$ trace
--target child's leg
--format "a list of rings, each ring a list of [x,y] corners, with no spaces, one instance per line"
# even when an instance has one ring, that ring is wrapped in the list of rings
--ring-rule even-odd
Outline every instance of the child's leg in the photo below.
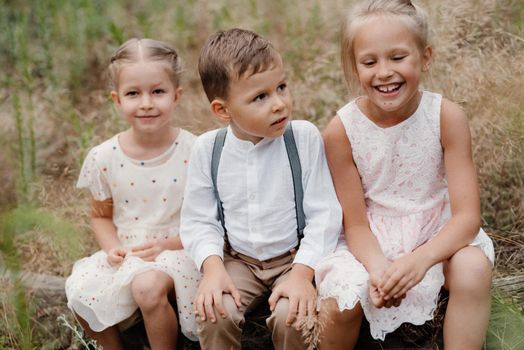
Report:
[[[220,317],[216,307],[214,310],[216,316],[216,322],[212,322],[208,320],[202,322],[198,317],[197,320],[198,332],[200,345],[203,350],[210,349],[222,349],[241,350],[241,337],[244,318],[243,311],[239,310],[230,294],[223,294],[223,307],[227,313],[227,317]],[[241,292],[241,298],[243,296]]]
[[[274,346],[276,350],[282,350],[305,349],[306,347],[301,332],[295,328],[295,323],[289,327],[286,323],[289,307],[289,298],[280,298],[277,302],[273,311],[266,321],[267,326],[272,332],[272,338]]]
[[[289,310],[289,299],[282,297],[276,303],[275,307],[270,316],[266,319],[266,323],[272,334],[273,343],[276,350],[283,350],[306,349],[307,346],[302,335],[302,331],[295,328],[297,323],[295,322],[289,327],[286,322]],[[286,279],[292,268],[292,263],[295,255],[293,254],[272,262],[275,266],[270,269],[266,270],[262,276],[268,279],[265,281],[273,280],[272,289],[273,290]]]
[[[263,294],[267,288],[254,276],[252,272],[243,261],[232,257],[226,252],[224,254],[224,264],[227,271],[240,294],[242,305],[239,309],[230,294],[223,294],[223,306],[227,314],[224,318],[220,317],[218,312],[215,307],[216,322],[213,323],[208,320],[202,322],[197,316],[198,333],[200,343],[202,350],[213,349],[241,350],[241,340],[242,328],[244,324],[244,314],[246,309],[252,302],[256,298]]]
[[[120,338],[120,333],[117,325],[108,328],[100,332],[96,332],[91,330],[87,322],[80,317],[76,313],[75,315],[76,318],[81,325],[84,331],[91,339],[95,340],[97,344],[101,347],[106,350],[123,350],[124,348]]]
[[[444,345],[447,350],[461,349],[459,350],[481,349],[484,343],[490,314],[492,271],[491,264],[482,251],[476,247],[468,246],[458,251],[444,264],[445,286],[449,291],[449,300],[444,322]]]
[[[142,273],[135,276],[131,284],[131,289],[134,299],[141,310],[148,338],[151,348],[155,350],[162,349],[174,349],[176,346],[178,327],[176,315],[169,301],[169,294],[174,292],[174,286],[173,279],[163,272],[151,270]]]
[[[361,324],[363,316],[363,312],[359,302],[353,309],[349,310],[340,311],[337,302],[334,298],[329,298],[321,301],[320,306],[319,317],[323,330],[320,336],[319,350],[327,349],[332,350],[348,350],[353,349],[358,339]]]

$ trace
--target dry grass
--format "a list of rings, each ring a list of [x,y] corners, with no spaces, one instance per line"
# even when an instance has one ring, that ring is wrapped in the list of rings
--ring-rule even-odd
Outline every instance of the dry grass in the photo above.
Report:
[[[174,44],[183,58],[185,69],[183,80],[184,95],[174,123],[198,134],[219,125],[210,116],[208,104],[200,86],[196,65],[199,49],[207,36],[216,30],[236,26],[254,29],[273,41],[283,54],[295,103],[294,118],[312,120],[321,130],[348,98],[339,63],[338,32],[343,11],[352,2],[339,0],[313,1],[264,1],[216,0],[133,2],[87,2],[80,4],[59,0],[48,6],[28,1],[0,2],[0,133],[0,211],[6,212],[24,202],[46,208],[62,220],[75,223],[75,238],[82,242],[84,255],[96,250],[96,246],[91,238],[87,221],[88,195],[75,189],[74,185],[81,161],[89,148],[126,127],[110,103],[102,75],[107,58],[123,39],[133,36],[151,36]],[[494,240],[497,254],[496,274],[504,275],[524,269],[524,158],[524,59],[524,3],[519,0],[451,0],[433,1],[425,0],[433,28],[435,57],[430,73],[424,81],[424,87],[460,103],[468,114],[473,137],[473,150],[479,176],[484,226]],[[67,276],[73,262],[45,231],[34,228],[15,237],[25,269]],[[21,101],[22,127],[16,125],[16,98]],[[36,145],[36,169],[31,173],[31,141]],[[0,332],[0,344],[17,344]],[[22,191],[22,174],[26,180],[27,192]],[[2,304],[1,314],[4,319],[8,314]],[[25,157],[23,165],[20,159],[21,150]]]

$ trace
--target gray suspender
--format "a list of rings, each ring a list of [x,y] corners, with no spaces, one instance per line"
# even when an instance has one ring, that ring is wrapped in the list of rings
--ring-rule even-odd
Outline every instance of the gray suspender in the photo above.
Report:
[[[211,163],[211,174],[213,185],[213,189],[215,197],[217,202],[219,219],[224,230],[224,232],[226,243],[229,247],[229,243],[227,237],[227,231],[225,227],[224,213],[221,200],[218,192],[217,183],[217,178],[218,168],[220,161],[222,151],[224,144],[227,131],[227,128],[223,128],[218,131],[216,136],[213,148]]]
[[[303,232],[305,225],[305,217],[303,209],[303,194],[302,173],[300,160],[293,133],[291,121],[289,122],[284,133],[284,139],[292,174],[294,191],[297,226],[297,234],[299,242],[303,237]]]
[[[305,217],[303,209],[303,191],[301,165],[290,121],[287,126],[284,135],[284,139],[292,174],[294,190],[295,203],[297,226],[297,234],[299,242],[303,237],[303,232],[305,225]],[[213,148],[211,163],[211,174],[214,194],[217,201],[219,219],[224,230],[224,237],[226,245],[230,247],[227,235],[227,231],[225,225],[224,213],[217,186],[217,176],[221,155],[227,132],[227,128],[223,128],[218,131],[216,136]]]

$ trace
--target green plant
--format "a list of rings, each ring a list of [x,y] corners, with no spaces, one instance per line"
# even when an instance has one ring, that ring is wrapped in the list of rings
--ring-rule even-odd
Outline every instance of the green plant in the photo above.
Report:
[[[71,325],[67,319],[66,319],[65,315],[61,314],[57,319],[61,326],[68,328],[72,333],[74,338],[84,349],[89,350],[101,350],[101,349],[94,340],[86,340],[83,333],[82,329],[75,325]]]
[[[524,335],[522,331],[524,328],[524,312],[513,300],[499,291],[496,291],[492,299],[492,306],[490,322],[488,330],[486,345],[487,349],[518,350],[524,348]]]
[[[8,333],[12,334],[12,339],[21,350],[34,349],[34,335],[32,321],[35,311],[19,275],[22,264],[20,253],[16,245],[17,237],[28,232],[36,229],[40,230],[54,238],[54,243],[64,253],[67,260],[75,260],[80,254],[81,248],[78,239],[77,229],[73,225],[58,217],[54,213],[42,208],[37,209],[28,205],[24,205],[7,212],[0,216],[0,259],[5,265],[2,277],[8,279],[12,286],[9,293],[4,297],[11,301],[6,305],[13,305],[9,316],[7,311],[3,321]]]

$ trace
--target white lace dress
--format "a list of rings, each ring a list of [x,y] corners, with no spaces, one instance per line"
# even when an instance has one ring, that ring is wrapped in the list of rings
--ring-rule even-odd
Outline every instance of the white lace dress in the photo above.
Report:
[[[361,177],[370,227],[386,257],[391,260],[411,252],[416,248],[436,235],[451,215],[440,137],[440,117],[441,95],[423,91],[422,99],[415,113],[403,122],[388,128],[381,128],[367,118],[353,101],[344,106],[338,113],[351,144],[353,157]],[[348,250],[342,235],[335,252],[321,261],[317,266],[315,279],[319,290],[319,299],[335,297],[341,310],[352,309],[359,301],[370,324],[371,335],[376,339],[384,340],[385,336],[396,329],[405,321],[419,326],[432,318],[444,280],[441,263],[432,267],[421,282],[409,291],[399,307],[375,309],[368,298],[368,274],[365,268]],[[494,249],[491,241],[482,228],[471,245],[480,247],[490,261],[494,263]]]
[[[113,199],[113,220],[117,230],[118,237],[124,247],[131,247],[142,243],[146,240],[178,235],[181,207],[188,163],[195,136],[184,130],[180,130],[178,137],[170,148],[163,154],[153,159],[145,161],[134,160],[126,156],[120,147],[117,135],[92,149],[86,157],[76,187],[88,187],[96,200]],[[99,251],[88,257],[81,259],[74,264],[72,273],[66,281],[66,293],[69,307],[89,323],[90,328],[95,331],[101,331],[130,317],[138,308],[131,294],[130,283],[137,274],[151,269],[163,271],[174,279],[179,324],[183,333],[192,340],[197,340],[195,318],[193,314],[192,300],[196,292],[200,274],[190,256],[183,250],[163,251],[153,262],[147,262],[137,257],[127,256],[119,267],[113,267],[108,264],[106,252]]]

